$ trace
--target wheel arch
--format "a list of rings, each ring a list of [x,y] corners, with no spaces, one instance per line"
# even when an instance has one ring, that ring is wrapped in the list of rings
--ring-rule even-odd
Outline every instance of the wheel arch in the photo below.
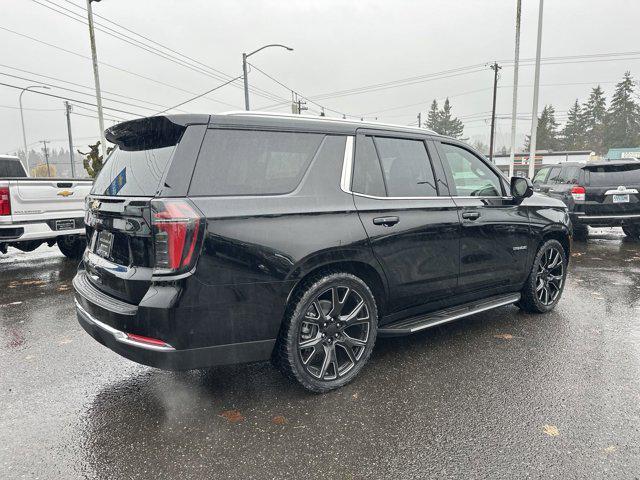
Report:
[[[560,242],[564,249],[567,257],[567,261],[569,261],[571,253],[572,241],[572,237],[568,227],[564,225],[553,225],[546,229],[541,232],[541,238],[539,243],[538,248],[545,242],[550,239],[554,239]]]
[[[388,288],[384,274],[375,267],[370,264],[363,261],[355,260],[337,260],[319,264],[306,270],[304,274],[300,277],[289,291],[286,298],[286,304],[288,305],[291,298],[302,289],[306,287],[310,279],[325,274],[340,272],[348,273],[356,276],[363,280],[371,290],[375,298],[380,318],[384,314],[388,301]]]

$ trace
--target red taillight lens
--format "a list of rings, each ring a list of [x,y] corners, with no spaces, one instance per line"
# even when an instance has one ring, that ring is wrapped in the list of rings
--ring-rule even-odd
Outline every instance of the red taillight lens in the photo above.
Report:
[[[157,346],[164,347],[170,347],[170,345],[161,340],[140,335],[133,334],[129,333],[126,333],[127,339],[140,343]]]
[[[155,273],[165,274],[188,270],[193,265],[196,255],[195,253],[199,238],[202,236],[203,220],[190,203],[184,200],[177,200],[168,199],[164,200],[152,200],[151,205],[155,252]]]
[[[571,190],[571,194],[572,196],[575,201],[584,201],[585,199],[585,195],[586,191],[584,187],[580,186],[573,186]]]
[[[11,209],[10,196],[9,187],[0,187],[0,216],[4,216],[11,215]]]

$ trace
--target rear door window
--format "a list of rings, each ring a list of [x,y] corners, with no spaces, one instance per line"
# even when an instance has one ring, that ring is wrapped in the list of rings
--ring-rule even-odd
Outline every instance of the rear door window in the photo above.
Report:
[[[273,195],[290,193],[298,186],[322,142],[324,135],[309,133],[240,130],[210,129],[205,136],[204,143],[196,165],[189,191],[190,195],[211,196],[238,195]]]
[[[434,175],[427,152],[425,144],[422,140],[417,140],[381,137],[375,137],[375,143],[384,175],[388,197],[417,197],[438,196]]]
[[[359,193],[372,196],[383,197],[387,196],[380,162],[373,142],[373,138],[369,136],[358,136],[357,138],[352,187],[353,192]]]
[[[561,180],[561,168],[559,167],[553,167],[550,172],[548,179],[546,183],[549,184],[555,184],[562,183]]]
[[[545,182],[547,174],[549,173],[550,168],[548,167],[542,167],[535,175],[533,181],[534,184],[542,184]]]

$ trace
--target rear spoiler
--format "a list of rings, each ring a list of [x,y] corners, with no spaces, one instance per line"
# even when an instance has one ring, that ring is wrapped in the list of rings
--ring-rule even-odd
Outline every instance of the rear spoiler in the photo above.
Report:
[[[209,115],[195,114],[191,115],[176,115],[147,117],[123,122],[105,130],[105,139],[117,145],[121,150],[130,151],[144,150],[168,147],[177,144],[189,124],[207,124],[209,120]]]

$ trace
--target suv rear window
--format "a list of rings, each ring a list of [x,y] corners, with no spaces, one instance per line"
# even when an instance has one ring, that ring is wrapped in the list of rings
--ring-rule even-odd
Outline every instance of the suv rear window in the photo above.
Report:
[[[105,164],[96,179],[91,193],[97,195],[122,196],[152,196],[156,194],[168,163],[176,147],[175,145],[161,148],[128,151],[117,148],[108,156]]]
[[[640,161],[636,164],[616,165],[611,165],[587,167],[585,171],[587,178],[586,183],[591,186],[603,186],[640,185]]]
[[[289,193],[297,187],[315,155],[325,135],[321,134],[290,132],[214,129],[209,129],[206,134],[203,146],[196,165],[189,191],[190,195],[213,196],[236,195],[272,195]]]

